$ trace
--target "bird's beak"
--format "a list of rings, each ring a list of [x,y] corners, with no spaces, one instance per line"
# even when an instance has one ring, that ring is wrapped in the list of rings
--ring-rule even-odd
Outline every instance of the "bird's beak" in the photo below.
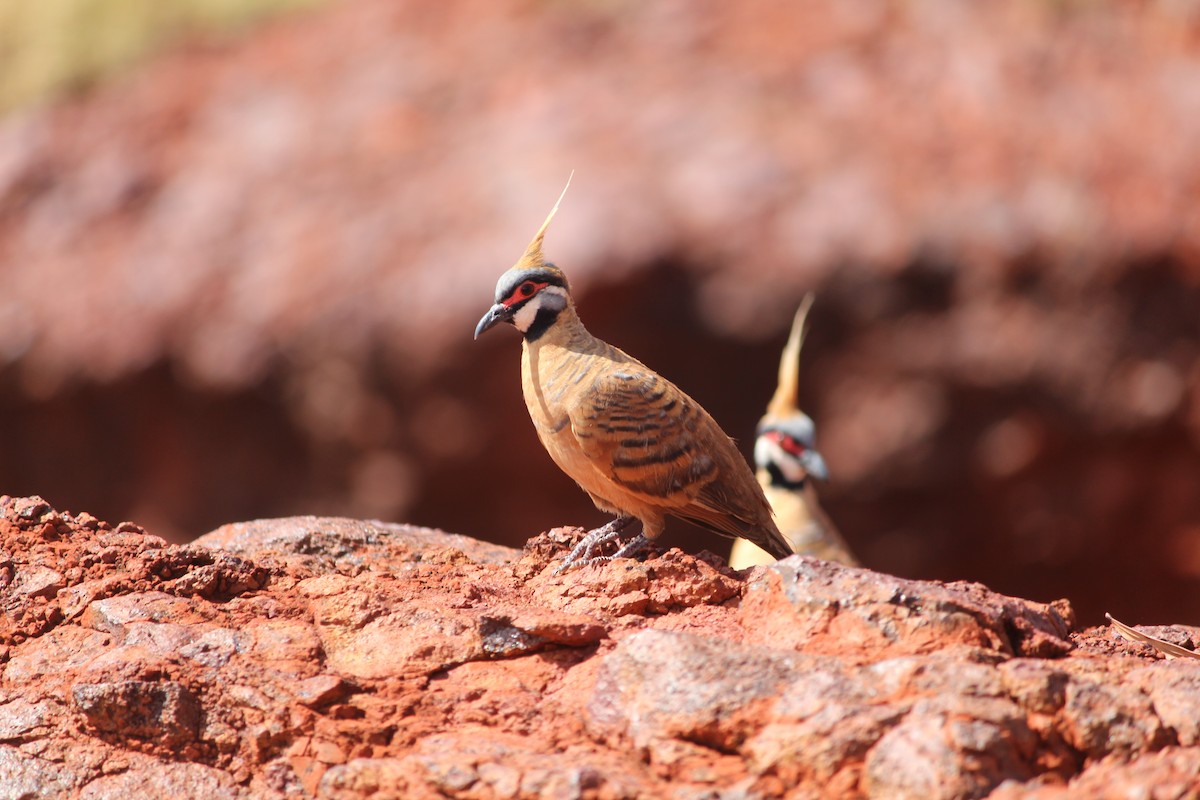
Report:
[[[500,303],[495,303],[483,316],[478,323],[474,333],[474,338],[477,340],[479,336],[496,325],[502,322],[511,321],[513,314],[512,309]]]
[[[822,456],[815,449],[805,449],[799,460],[809,475],[814,478],[823,481],[828,481],[829,477],[827,466]]]

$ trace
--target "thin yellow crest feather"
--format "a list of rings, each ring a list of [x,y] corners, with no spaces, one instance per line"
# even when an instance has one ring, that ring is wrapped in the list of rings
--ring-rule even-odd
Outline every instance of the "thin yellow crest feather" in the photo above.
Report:
[[[545,260],[542,252],[542,245],[544,236],[558,209],[570,185],[574,170],[569,175],[567,182],[554,205],[543,223],[527,247],[522,257],[517,264],[518,268],[536,266]]]
[[[810,292],[803,299],[795,315],[789,339],[782,353],[779,367],[777,388],[767,407],[767,416],[782,417],[794,414],[799,410],[798,400],[799,378],[799,359],[805,333],[805,325],[807,314],[814,301],[814,295]]]

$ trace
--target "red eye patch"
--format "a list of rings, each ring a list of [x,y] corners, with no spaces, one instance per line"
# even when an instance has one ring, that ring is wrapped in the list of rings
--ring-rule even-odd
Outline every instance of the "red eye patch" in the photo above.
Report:
[[[550,284],[546,282],[539,282],[528,280],[518,285],[509,296],[502,301],[502,305],[508,308],[519,302],[526,300],[533,296],[542,289]]]
[[[765,435],[770,439],[776,442],[785,452],[798,457],[802,455],[807,449],[805,446],[794,438],[779,430],[770,430]]]

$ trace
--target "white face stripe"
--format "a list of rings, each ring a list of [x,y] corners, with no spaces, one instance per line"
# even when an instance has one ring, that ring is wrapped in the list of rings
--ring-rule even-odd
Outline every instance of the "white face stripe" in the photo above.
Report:
[[[519,309],[513,317],[513,322],[516,328],[524,334],[533,324],[539,310],[545,306],[552,308],[560,309],[566,306],[567,293],[563,288],[555,286],[546,286],[536,295]]]
[[[532,324],[537,314],[541,307],[541,298],[540,294],[524,304],[516,313],[513,318],[513,322],[516,328],[523,333],[527,331]]]
[[[756,465],[760,468],[764,468],[773,463],[788,482],[795,482],[805,480],[808,476],[807,470],[798,459],[784,450],[774,441],[765,436],[759,436],[755,443],[754,453]]]

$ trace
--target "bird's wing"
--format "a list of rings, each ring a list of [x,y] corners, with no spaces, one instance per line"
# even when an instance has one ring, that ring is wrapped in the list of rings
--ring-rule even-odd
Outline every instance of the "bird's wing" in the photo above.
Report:
[[[661,509],[665,513],[688,519],[725,535],[751,537],[764,518],[770,521],[770,511],[743,457],[713,419],[690,397],[647,367],[631,359],[629,363],[615,363],[599,375],[584,396],[569,412],[572,430],[584,453],[610,480],[640,503]]]

